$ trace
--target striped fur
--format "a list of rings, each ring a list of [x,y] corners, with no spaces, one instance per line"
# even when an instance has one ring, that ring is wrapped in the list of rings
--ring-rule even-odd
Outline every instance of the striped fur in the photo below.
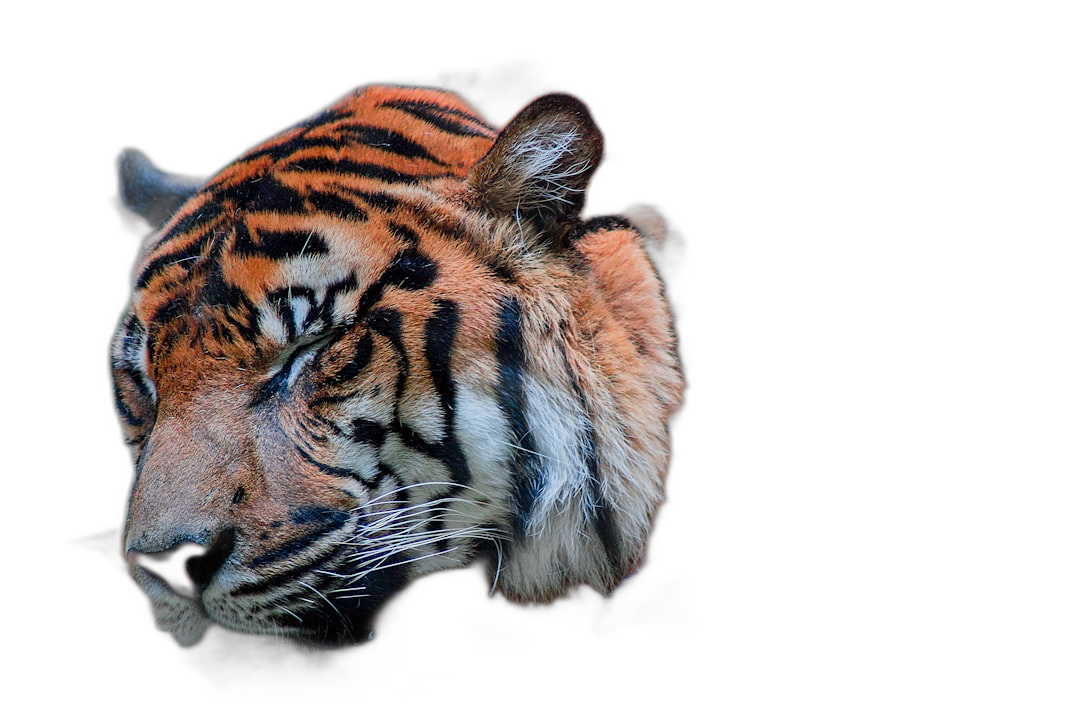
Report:
[[[121,160],[122,193],[128,205],[161,226],[147,240],[136,268],[132,298],[112,345],[116,403],[137,466],[124,541],[133,576],[151,597],[159,624],[185,645],[197,641],[208,624],[332,643],[365,640],[376,608],[412,577],[485,558],[493,585],[515,601],[548,601],[581,582],[607,593],[639,565],[662,488],[668,453],[667,418],[679,403],[682,386],[670,314],[638,229],[623,217],[580,219],[586,185],[601,156],[602,139],[583,104],[556,94],[532,103],[499,135],[456,96],[438,90],[369,86],[249,152],[202,185],[165,176],[131,150]],[[187,563],[198,597],[183,597],[135,560],[188,542],[203,544],[208,551]]]

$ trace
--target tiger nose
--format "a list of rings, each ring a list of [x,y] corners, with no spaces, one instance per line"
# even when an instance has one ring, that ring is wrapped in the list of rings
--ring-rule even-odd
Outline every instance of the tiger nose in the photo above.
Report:
[[[145,553],[132,550],[127,554],[129,562],[140,566],[156,575],[166,582],[175,593],[193,599],[208,586],[215,575],[226,562],[234,549],[235,541],[235,531],[230,529],[222,532],[209,547],[189,542],[175,544],[164,551]]]

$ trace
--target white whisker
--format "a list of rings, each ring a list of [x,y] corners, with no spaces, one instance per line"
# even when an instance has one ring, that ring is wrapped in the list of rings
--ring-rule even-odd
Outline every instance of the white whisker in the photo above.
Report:
[[[368,550],[359,552],[347,559],[356,565],[358,570],[354,577],[361,578],[375,571],[403,565],[445,554],[461,547],[453,547],[440,551],[387,564],[391,558],[420,548],[452,539],[478,539],[497,543],[503,538],[500,533],[478,525],[468,527],[446,530],[433,530],[404,534],[389,541],[384,541]],[[501,558],[501,546],[498,550]]]
[[[494,594],[497,586],[502,562],[502,545],[500,539],[494,539],[493,542],[496,549],[497,559],[497,563],[491,588],[489,592],[489,596]]]
[[[334,606],[334,602],[326,598],[326,595],[319,591],[319,589],[305,582],[296,582],[301,586],[309,588],[317,596],[324,601],[329,608],[334,610],[341,622],[341,626],[350,639],[356,640],[352,635],[352,627],[345,615],[341,613],[341,610]]]
[[[403,490],[407,490],[427,486],[442,486],[469,489],[468,485],[446,481],[425,481],[401,486],[377,496],[352,511],[357,511],[372,505],[385,497],[397,494]],[[392,500],[400,504],[401,500]]]
[[[360,576],[365,576],[376,570],[382,570],[403,565],[408,564],[438,556],[454,551],[459,548],[455,547],[451,547],[441,551],[406,559],[399,562],[388,564],[381,564],[361,574]],[[431,542],[426,543],[430,544]]]
[[[273,604],[275,608],[288,614],[298,621],[299,623],[303,624],[303,619],[290,610],[286,607],[277,604]]]
[[[497,439],[495,440],[502,444],[529,454],[535,455],[555,463],[573,467],[571,463],[534,450],[527,449],[517,444]]]

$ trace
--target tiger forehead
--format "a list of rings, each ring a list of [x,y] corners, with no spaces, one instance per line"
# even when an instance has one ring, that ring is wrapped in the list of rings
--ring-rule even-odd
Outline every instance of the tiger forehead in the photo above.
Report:
[[[490,148],[495,132],[454,94],[431,90],[379,87],[362,89],[321,114],[256,147],[213,177],[165,226],[139,268],[135,283],[135,308],[151,334],[171,324],[187,334],[205,326],[214,339],[228,344],[238,336],[252,343],[288,344],[301,335],[350,320],[366,301],[362,293],[378,285],[382,273],[391,272],[387,281],[406,285],[429,284],[434,279],[436,262],[418,248],[421,236],[464,234],[464,224],[444,210],[432,213],[432,185],[461,182],[472,165]]]
[[[385,210],[394,209],[394,199],[380,194],[380,188],[389,185],[412,185],[440,178],[462,178],[493,144],[495,132],[457,97],[449,92],[378,87],[361,90],[320,114],[254,148],[209,180],[201,199],[235,212],[255,209],[282,213],[315,212],[351,217],[363,212],[355,200]]]
[[[399,192],[444,181],[462,181],[471,166],[491,148],[495,132],[453,94],[440,91],[400,88],[375,87],[361,90],[321,114],[256,147],[217,174],[179,210],[162,231],[136,278],[136,290],[144,288],[158,276],[179,270],[218,249],[222,232],[234,227],[233,253],[259,257],[271,261],[318,250],[319,244],[312,245],[311,227],[295,226],[311,218],[352,223],[364,223],[372,213],[393,213],[400,204]]]

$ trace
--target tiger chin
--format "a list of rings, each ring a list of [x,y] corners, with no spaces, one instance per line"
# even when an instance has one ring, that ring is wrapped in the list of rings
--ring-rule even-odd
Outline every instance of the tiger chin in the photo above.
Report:
[[[154,226],[136,261],[131,298],[111,347],[116,406],[136,465],[122,544],[131,574],[151,599],[158,625],[184,646],[197,642],[210,624],[331,645],[367,640],[377,608],[416,576],[483,560],[493,587],[515,602],[548,602],[581,583],[607,594],[640,565],[662,490],[669,452],[667,420],[679,404],[683,386],[670,310],[644,246],[663,237],[663,222],[651,211],[582,220],[585,191],[602,155],[602,137],[585,106],[573,97],[553,93],[532,102],[498,133],[456,95],[437,90],[372,85],[250,151],[205,182],[163,173],[138,151],[124,152],[119,162],[122,200]],[[143,561],[191,542],[203,552],[186,561],[194,596],[178,593]]]

